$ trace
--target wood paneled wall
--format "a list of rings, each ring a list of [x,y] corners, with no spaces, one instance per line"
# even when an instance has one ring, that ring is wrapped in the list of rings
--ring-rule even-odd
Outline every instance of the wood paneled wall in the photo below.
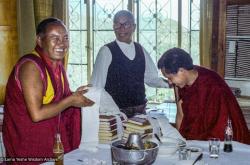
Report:
[[[250,4],[250,0],[227,0],[227,5],[243,5]]]
[[[0,54],[1,52],[0,57],[1,58],[0,63],[0,104],[3,104],[5,92],[5,89],[8,78],[13,66],[18,58],[18,48],[17,44],[18,40],[17,35],[17,26],[16,5],[16,0],[0,0]]]
[[[218,72],[223,78],[225,74],[225,68],[226,42],[226,9],[227,5],[243,5],[250,4],[250,0],[213,0],[213,16],[212,35],[212,52],[211,56],[212,58],[211,65],[211,69],[216,70],[214,71]]]
[[[224,77],[225,53],[225,37],[226,17],[226,4],[227,0],[213,0],[213,7],[214,5],[213,12],[213,16],[212,35],[212,51],[211,58],[212,56],[211,65],[211,69],[215,70],[218,73],[223,77]]]

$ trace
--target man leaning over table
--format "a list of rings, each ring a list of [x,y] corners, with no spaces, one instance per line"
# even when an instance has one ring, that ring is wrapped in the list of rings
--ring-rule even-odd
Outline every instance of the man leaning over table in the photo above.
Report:
[[[236,99],[231,90],[222,78],[215,72],[206,68],[194,65],[191,56],[183,50],[179,48],[172,48],[164,53],[158,61],[158,68],[161,69],[163,75],[168,79],[169,83],[177,87],[178,88],[179,98],[178,104],[179,106],[176,119],[176,125],[183,137],[192,140],[206,140],[209,138],[216,137],[221,139],[219,140],[224,140],[224,132],[228,119],[231,119],[233,128],[233,140],[248,144],[250,144],[250,138],[247,126],[243,115]]]
[[[13,164],[37,164],[41,163],[39,158],[53,158],[53,147],[55,135],[58,130],[60,132],[64,150],[66,153],[79,147],[81,135],[81,118],[80,107],[93,105],[92,101],[83,96],[86,91],[83,86],[79,87],[77,91],[73,93],[70,91],[68,82],[63,65],[63,60],[69,47],[68,32],[64,24],[61,20],[54,18],[48,18],[40,22],[36,30],[36,46],[33,52],[22,57],[15,66],[8,80],[4,108],[3,135],[3,139],[6,150],[6,156],[17,162],[6,162]],[[34,158],[38,158],[39,162],[20,162],[16,160],[18,158],[22,159]]]
[[[136,114],[145,114],[145,109],[147,101],[146,99],[144,83],[152,87],[168,87],[168,84],[162,80],[162,78],[158,77],[158,73],[157,68],[154,63],[147,51],[138,43],[132,41],[132,37],[136,27],[135,19],[131,12],[126,10],[122,10],[117,12],[114,16],[113,21],[113,29],[116,36],[116,40],[101,47],[98,53],[95,63],[94,68],[91,79],[91,84],[94,86],[104,88],[112,97],[115,102],[118,106],[121,111],[125,113],[128,117],[132,117]]]

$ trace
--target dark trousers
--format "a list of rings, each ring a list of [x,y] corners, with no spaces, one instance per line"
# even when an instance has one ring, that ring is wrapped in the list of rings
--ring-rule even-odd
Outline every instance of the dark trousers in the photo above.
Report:
[[[135,106],[133,107],[129,107],[120,109],[121,112],[125,113],[128,118],[130,118],[136,115],[141,114],[146,114],[146,104],[142,104],[142,105]]]

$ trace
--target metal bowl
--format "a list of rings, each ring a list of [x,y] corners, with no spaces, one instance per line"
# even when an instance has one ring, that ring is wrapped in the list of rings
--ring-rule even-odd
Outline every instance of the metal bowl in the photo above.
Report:
[[[129,165],[135,164],[136,165],[148,165],[152,164],[155,160],[157,156],[159,148],[158,144],[154,142],[147,142],[151,147],[147,149],[136,150],[120,147],[124,145],[124,142],[121,140],[118,141],[116,141],[111,144],[111,153],[113,158],[112,159],[122,165],[124,164]]]

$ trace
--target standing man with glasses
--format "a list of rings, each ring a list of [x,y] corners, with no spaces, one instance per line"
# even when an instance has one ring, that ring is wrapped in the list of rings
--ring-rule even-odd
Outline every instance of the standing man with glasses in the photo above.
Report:
[[[158,72],[156,67],[153,61],[147,51],[138,43],[132,41],[132,37],[136,27],[134,15],[130,11],[122,10],[117,12],[114,16],[113,23],[113,29],[116,36],[116,40],[101,47],[99,51],[95,62],[94,69],[92,74],[91,83],[94,86],[104,88],[112,97],[122,112],[126,114],[130,118],[137,114],[146,114],[145,110],[147,101],[145,93],[145,88],[144,83],[152,87],[168,87],[168,85],[163,79],[158,76]]]

